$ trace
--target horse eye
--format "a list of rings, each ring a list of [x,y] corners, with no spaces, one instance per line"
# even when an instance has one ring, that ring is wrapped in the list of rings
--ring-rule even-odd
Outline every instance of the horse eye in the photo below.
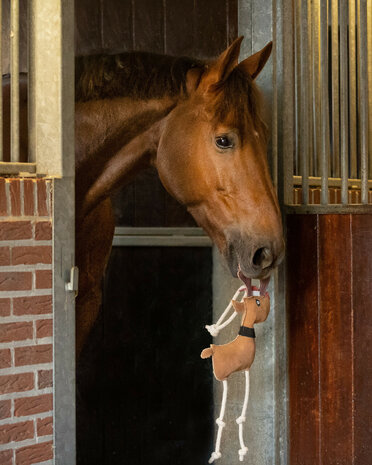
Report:
[[[260,300],[256,299],[256,302],[257,306],[260,306]]]
[[[227,136],[221,136],[216,138],[215,142],[218,148],[224,149],[231,148],[233,147],[233,143],[229,137]]]

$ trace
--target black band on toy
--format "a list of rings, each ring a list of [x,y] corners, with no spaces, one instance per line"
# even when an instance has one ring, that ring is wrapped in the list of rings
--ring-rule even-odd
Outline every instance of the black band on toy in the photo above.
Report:
[[[255,332],[254,328],[247,327],[243,326],[241,326],[239,330],[239,335],[251,338],[255,338]]]

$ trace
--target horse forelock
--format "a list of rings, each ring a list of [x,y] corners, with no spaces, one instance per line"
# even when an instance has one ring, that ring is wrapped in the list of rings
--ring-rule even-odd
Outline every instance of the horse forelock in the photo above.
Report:
[[[262,117],[262,98],[259,90],[252,78],[239,68],[235,68],[230,74],[227,79],[212,86],[209,91],[212,95],[211,99],[210,110],[214,124],[224,123],[239,130],[242,140],[253,133],[257,132],[262,139],[266,140],[267,136],[267,127]]]

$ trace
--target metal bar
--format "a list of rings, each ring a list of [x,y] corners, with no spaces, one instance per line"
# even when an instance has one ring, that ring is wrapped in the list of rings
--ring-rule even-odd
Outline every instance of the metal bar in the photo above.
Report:
[[[368,158],[369,162],[369,178],[372,179],[372,0],[367,0],[367,42],[368,64],[368,72],[367,70],[368,78],[368,104],[369,138],[369,154]]]
[[[368,86],[367,63],[367,49],[366,44],[367,40],[367,0],[357,0],[358,28],[358,38],[357,42],[358,56],[358,120],[361,162],[361,204],[368,204],[368,118]]]
[[[35,100],[35,78],[36,54],[35,56],[37,26],[35,22],[36,16],[36,0],[29,0],[28,17],[28,143],[28,162],[36,162],[36,134],[35,129],[36,117],[35,113],[36,109]]]
[[[347,0],[340,0],[340,99],[341,145],[340,149],[341,159],[341,201],[344,205],[348,203],[348,124],[348,84],[347,49]]]
[[[2,87],[1,85],[0,92],[0,162],[3,161],[4,157],[3,152],[3,104]],[[2,38],[3,22],[2,1],[0,1],[0,23],[1,27],[0,36],[0,73],[1,79],[3,74],[2,67]]]
[[[11,107],[10,111],[11,115],[11,162],[19,162],[19,0],[11,0],[11,16],[10,39],[10,47],[11,51],[10,56],[11,78]]]
[[[301,161],[302,189],[302,198],[303,204],[309,204],[309,198],[308,180],[309,172],[309,140],[308,109],[309,105],[308,84],[308,35],[307,0],[299,0],[298,7],[300,19],[300,40],[299,55],[298,59],[300,60],[300,113],[299,118],[300,122],[299,127],[300,131],[299,132],[300,141],[299,145]]]
[[[294,78],[295,82],[295,157],[294,174],[299,176],[302,172],[302,162],[300,142],[300,135],[302,134],[301,119],[302,98],[301,89],[302,80],[301,67],[301,0],[296,0],[295,5],[295,13],[294,17],[295,31],[294,45],[295,55],[295,74]]]
[[[201,228],[163,228],[159,227],[147,228],[125,227],[116,227],[113,242],[113,246],[154,246],[191,247],[201,247],[212,246],[212,240],[205,234]]]
[[[350,171],[349,176],[352,178],[358,178],[357,149],[357,117],[356,106],[357,102],[356,89],[356,78],[357,74],[356,63],[356,20],[355,1],[348,1],[349,43],[349,135]]]
[[[349,188],[353,188],[360,189],[361,185],[361,180],[359,179],[346,178],[346,184]],[[342,184],[343,180],[342,178],[328,178],[328,187],[337,187],[342,188]],[[322,181],[321,177],[309,177],[309,185],[312,187],[320,187]],[[301,186],[302,181],[301,176],[293,176],[293,186]],[[368,182],[369,189],[372,189],[372,178]]]
[[[307,14],[308,28],[307,41],[308,51],[306,61],[307,59],[307,100],[308,98],[307,106],[308,144],[309,142],[308,158],[309,156],[308,163],[309,175],[314,176],[314,140],[313,135],[314,131],[313,110],[312,100],[313,78],[312,67],[313,45],[314,47],[313,40],[312,13],[312,2],[307,1]]]
[[[332,153],[331,162],[332,160],[331,173],[332,177],[340,177],[339,142],[339,126],[340,122],[339,115],[339,39],[338,16],[338,4],[339,0],[332,0],[331,5],[331,49],[332,53],[331,60],[332,98],[332,142],[331,147]]]
[[[295,100],[294,87],[295,83],[294,78],[294,35],[293,26],[294,22],[292,1],[288,0],[284,0],[283,3],[283,68],[284,72],[283,81],[283,102],[286,102],[283,106],[283,149],[284,154],[283,159],[284,195],[284,203],[289,205],[293,203],[293,179],[294,167],[295,145]]]
[[[329,116],[328,93],[328,6],[326,1],[321,1],[320,8],[320,43],[321,47],[320,52],[320,60],[321,64],[320,68],[321,82],[321,176],[322,180],[321,193],[321,204],[328,204],[328,176],[329,154],[328,150],[329,144],[329,125],[328,120]]]
[[[330,213],[335,214],[372,214],[372,205],[349,204],[347,205],[336,204],[320,205],[310,205],[312,204],[307,205],[285,206],[285,213],[290,214],[326,214]]]
[[[202,228],[194,227],[115,227],[115,235],[120,236],[184,236],[188,237],[193,236],[193,237],[198,236],[208,237],[204,232]]]
[[[313,134],[314,146],[314,176],[318,176],[320,173],[320,152],[321,130],[321,123],[319,115],[319,110],[321,107],[321,96],[320,77],[319,73],[320,67],[320,5],[319,0],[314,0],[312,3],[312,11],[313,45],[312,64],[313,86],[312,92],[313,100],[313,124],[314,130]]]

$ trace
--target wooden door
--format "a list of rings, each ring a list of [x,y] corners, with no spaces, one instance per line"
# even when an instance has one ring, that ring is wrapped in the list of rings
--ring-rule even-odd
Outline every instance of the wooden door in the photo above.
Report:
[[[287,305],[289,321],[289,369],[290,391],[289,407],[290,443],[290,465],[367,465],[372,463],[372,417],[371,413],[372,397],[372,215],[343,214],[305,215],[288,215],[287,220]]]

